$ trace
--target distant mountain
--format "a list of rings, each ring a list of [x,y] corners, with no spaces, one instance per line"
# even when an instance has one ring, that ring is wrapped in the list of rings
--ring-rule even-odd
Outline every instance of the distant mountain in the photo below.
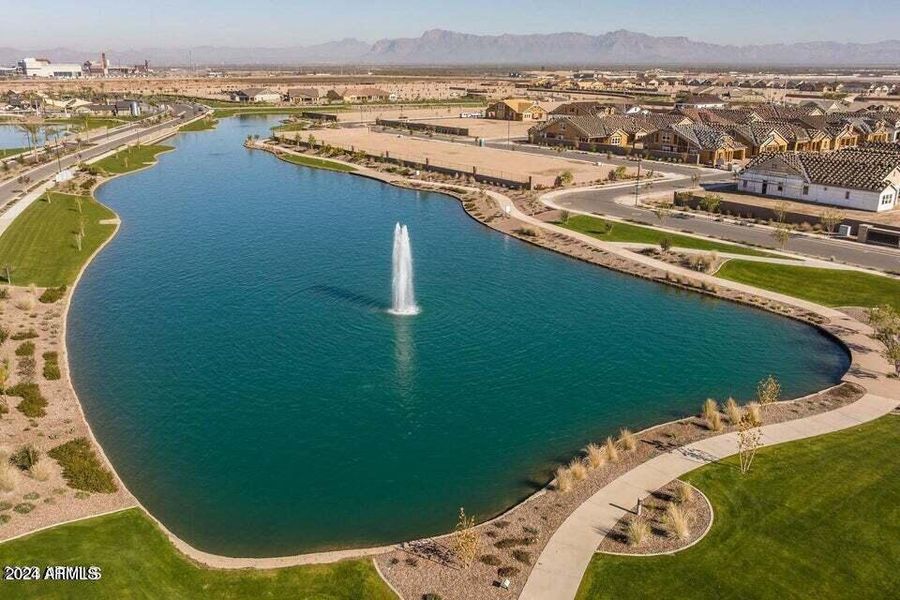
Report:
[[[622,30],[596,35],[579,33],[478,35],[434,29],[417,38],[384,39],[370,44],[351,38],[317,45],[276,48],[250,47],[246,48],[204,46],[179,49],[150,48],[109,51],[108,55],[114,64],[137,64],[148,58],[154,65],[203,65],[207,66],[344,64],[367,65],[695,65],[705,64],[805,66],[818,67],[900,65],[900,40],[865,43],[818,42],[737,46],[697,42],[684,37],[658,37]],[[0,47],[0,63],[9,64],[24,56],[44,56],[60,62],[94,60],[100,53],[59,48],[44,50],[23,50]]]

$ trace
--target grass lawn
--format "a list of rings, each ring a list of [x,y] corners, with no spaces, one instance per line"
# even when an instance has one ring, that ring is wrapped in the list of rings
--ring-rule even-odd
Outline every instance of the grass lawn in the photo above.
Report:
[[[179,129],[180,132],[185,132],[200,131],[214,129],[218,123],[217,119],[210,117],[205,117],[182,126]]]
[[[32,283],[42,287],[67,285],[72,283],[85,262],[102,243],[113,233],[115,226],[111,224],[100,224],[99,220],[114,219],[116,214],[90,197],[50,192],[50,202],[45,195],[36,201],[18,216],[0,238],[0,275],[5,281],[7,264],[12,267],[11,277],[13,285],[26,285]],[[84,220],[84,237],[81,251],[77,249],[75,237],[79,230],[82,216]],[[82,209],[80,214],[77,206],[80,197]]]
[[[123,125],[129,121],[136,120],[138,117],[125,116],[121,117],[100,117],[87,116],[83,117],[57,118],[47,120],[47,124],[66,124],[73,125],[82,131],[103,128],[114,128]]]
[[[352,172],[358,170],[354,167],[325,159],[288,154],[282,154],[281,158],[289,162],[300,165],[315,168],[319,168],[329,170],[345,172]]]
[[[559,223],[560,226],[609,242],[630,242],[657,245],[661,239],[668,237],[674,247],[756,256],[774,257],[775,255],[743,246],[717,242],[683,235],[675,233],[669,233],[641,226],[613,221],[607,221],[603,219],[586,215],[571,215],[566,223]]]
[[[872,275],[855,271],[803,267],[734,260],[730,260],[723,265],[716,274],[720,277],[808,300],[828,306],[860,306],[869,307],[886,303],[900,310],[900,279]]]
[[[215,570],[197,567],[178,553],[157,526],[140,509],[130,509],[118,513],[60,526],[0,545],[0,565],[95,565],[103,570],[99,581],[60,582],[44,581],[0,581],[0,595],[6,598],[50,600],[76,598],[106,599],[139,598],[203,599],[286,598],[325,600],[387,600],[397,598],[382,581],[369,560],[351,560],[328,565],[314,565],[268,570]]]
[[[716,513],[712,529],[697,545],[675,555],[643,558],[596,555],[587,569],[577,600],[623,599],[748,599],[825,598],[882,599],[895,595],[900,585],[900,466],[895,454],[900,440],[900,417],[890,415],[849,430],[760,450],[748,475],[741,476],[736,457],[700,468],[684,477],[708,495]]]
[[[170,146],[164,145],[140,145],[138,146],[131,146],[97,162],[93,163],[93,166],[109,174],[118,174],[133,171],[155,163],[157,154],[174,149]]]
[[[29,148],[0,148],[0,159],[15,155],[29,150]]]

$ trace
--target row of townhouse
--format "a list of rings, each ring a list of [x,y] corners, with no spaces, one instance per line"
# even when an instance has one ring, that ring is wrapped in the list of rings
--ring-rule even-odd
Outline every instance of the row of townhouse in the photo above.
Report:
[[[341,103],[354,104],[387,102],[396,100],[396,96],[379,88],[367,86],[360,87],[348,87],[331,89],[324,92],[317,88],[290,88],[284,93],[268,88],[251,88],[229,92],[231,101],[253,103],[272,103],[287,102],[311,105],[335,103]]]

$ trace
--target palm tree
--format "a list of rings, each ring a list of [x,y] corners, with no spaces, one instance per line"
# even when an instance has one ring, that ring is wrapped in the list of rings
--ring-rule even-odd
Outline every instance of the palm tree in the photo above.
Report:
[[[44,128],[40,121],[31,120],[27,120],[17,125],[19,128],[24,131],[28,139],[29,146],[32,151],[33,158],[36,160],[37,144],[37,139],[39,134]]]

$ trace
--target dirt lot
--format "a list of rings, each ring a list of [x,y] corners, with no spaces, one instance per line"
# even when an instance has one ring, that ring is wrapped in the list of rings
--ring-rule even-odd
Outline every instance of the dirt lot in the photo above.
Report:
[[[569,171],[574,175],[574,183],[581,184],[604,179],[612,168],[608,165],[598,166],[587,162],[456,143],[399,136],[394,134],[374,132],[363,128],[338,128],[311,131],[319,141],[347,149],[361,150],[374,155],[381,155],[387,151],[391,157],[424,163],[427,158],[432,165],[444,166],[470,172],[474,166],[480,174],[525,182],[531,175],[535,185],[551,186],[562,172]],[[304,138],[308,135],[305,131],[299,135]]]

